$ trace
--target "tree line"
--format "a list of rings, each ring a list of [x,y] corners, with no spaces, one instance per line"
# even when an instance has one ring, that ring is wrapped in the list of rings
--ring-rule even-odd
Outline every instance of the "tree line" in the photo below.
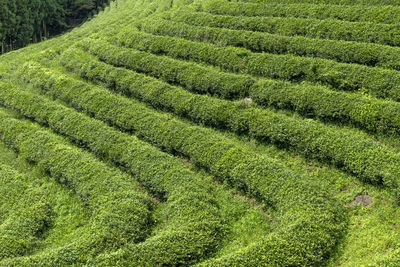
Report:
[[[80,23],[86,18],[104,7],[111,0],[0,0],[0,54],[25,46],[30,43],[36,43],[59,33],[65,30],[75,26]]]

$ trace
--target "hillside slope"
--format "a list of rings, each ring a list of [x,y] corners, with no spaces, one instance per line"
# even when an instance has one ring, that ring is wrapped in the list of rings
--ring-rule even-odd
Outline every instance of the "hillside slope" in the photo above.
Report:
[[[397,266],[400,261],[400,209],[399,205],[400,157],[400,1],[346,0],[303,1],[275,0],[230,1],[226,0],[154,0],[117,0],[91,21],[63,36],[2,55],[0,63],[0,266],[104,265],[117,266],[364,266]]]

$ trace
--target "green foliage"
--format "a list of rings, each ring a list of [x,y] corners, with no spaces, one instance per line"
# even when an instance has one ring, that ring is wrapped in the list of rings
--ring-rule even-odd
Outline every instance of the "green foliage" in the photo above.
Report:
[[[0,73],[0,266],[67,266],[71,265],[112,266],[258,266],[263,265],[292,266],[328,266],[397,265],[400,219],[396,196],[399,168],[399,124],[398,87],[398,48],[385,45],[333,39],[365,39],[367,22],[396,20],[395,10],[396,0],[320,0],[244,0],[240,1],[144,0],[118,0],[92,20],[63,36],[1,56]],[[59,0],[62,9],[80,3],[73,13],[82,15],[94,6],[94,1]],[[275,33],[251,31],[257,22],[269,21],[264,15],[284,15],[288,18],[272,18]],[[290,35],[295,21],[300,21],[299,34],[332,34],[332,40]],[[377,30],[398,26],[379,24],[371,28],[371,40],[382,41],[386,33]],[[206,24],[222,16],[232,23],[221,28]],[[207,17],[207,13],[194,11],[212,12],[204,25],[192,25],[190,21]],[[372,198],[370,205],[355,204],[362,195]],[[245,20],[251,28],[234,29]],[[0,4],[15,11],[9,0]],[[320,20],[324,17],[359,21]],[[186,13],[199,17],[186,21]],[[3,142],[16,151],[11,152],[5,148]]]
[[[322,86],[311,85],[305,83],[298,85],[279,81],[262,79],[251,87],[249,94],[255,102],[263,106],[271,106],[293,110],[308,117],[316,117],[326,121],[339,122],[343,123],[348,122],[368,131],[397,136],[400,134],[400,127],[399,120],[396,115],[400,110],[400,105],[396,102],[376,99],[358,94],[339,92],[330,90]]]
[[[294,110],[309,117],[316,117],[330,121],[350,122],[368,131],[399,135],[400,131],[400,124],[396,114],[400,107],[396,102],[375,99],[357,94],[333,91],[321,86],[304,84],[298,85],[282,81],[261,79],[257,83],[253,77],[222,72],[213,68],[201,66],[190,62],[185,62],[134,50],[119,48],[103,42],[86,40],[83,44],[91,53],[99,56],[103,60],[115,65],[128,67],[138,72],[142,72],[171,83],[177,83],[189,90],[204,94],[208,93],[218,95],[228,99],[248,96],[256,103],[263,106],[272,106]],[[199,109],[195,112],[175,110],[179,114],[191,114],[192,118],[202,122],[212,122],[213,119],[200,118],[199,110],[211,108],[200,105]],[[158,96],[150,95],[154,98],[150,101],[153,106],[171,109],[166,100],[157,100]],[[102,80],[107,84],[123,83],[119,76],[114,77],[112,82],[108,81],[113,78],[106,74]],[[199,96],[195,103],[211,102],[215,99],[201,100]],[[224,113],[226,117],[225,121],[231,120],[230,115],[231,111]],[[93,79],[102,79],[92,74],[84,74]],[[129,94],[121,85],[118,89]],[[185,103],[180,109],[190,108]],[[149,92],[137,89],[140,93]],[[240,132],[240,124],[238,128],[233,128]],[[136,81],[129,81],[130,86]],[[222,110],[216,107],[211,110]],[[136,97],[143,98],[144,96],[136,95]],[[199,76],[206,79],[198,79]],[[161,101],[161,104],[154,102]],[[210,114],[218,113],[214,111]]]
[[[8,166],[0,164],[0,213],[8,213],[6,217],[2,221],[0,228],[0,261],[6,258],[21,256],[32,253],[34,246],[42,236],[46,229],[51,223],[52,211],[49,202],[46,198],[44,189],[35,187],[29,184],[29,178]]]
[[[334,5],[332,4],[343,5],[354,5],[383,6],[387,5],[392,6],[396,6],[400,5],[400,1],[398,0],[234,0],[232,1],[239,2],[244,2],[265,3],[282,3],[293,4],[298,3],[325,4],[329,4]]]
[[[136,26],[141,30],[151,34],[173,36],[195,41],[209,42],[218,45],[226,45],[243,47],[255,52],[264,52],[276,54],[292,54],[300,56],[315,57],[335,60],[340,62],[361,64],[371,66],[376,66],[400,70],[400,48],[370,43],[361,43],[337,40],[315,39],[299,36],[290,37],[277,34],[273,34],[241,30],[233,30],[222,28],[218,28],[203,26],[193,26],[188,24],[161,19],[147,18],[143,20],[136,22]]]
[[[97,118],[114,124],[120,128],[133,131],[138,135],[169,151],[176,151],[190,158],[194,163],[207,168],[216,176],[226,181],[271,205],[282,214],[282,230],[266,238],[271,247],[278,249],[283,247],[289,257],[278,258],[271,248],[271,253],[262,254],[267,258],[282,263],[320,262],[324,258],[335,243],[341,228],[341,213],[327,202],[324,193],[316,189],[309,180],[299,177],[297,173],[292,173],[272,160],[261,157],[255,153],[231,141],[226,140],[214,132],[187,124],[150,110],[140,103],[120,97],[99,89],[89,87],[72,79],[63,78],[56,74],[50,74],[48,70],[43,70],[29,64],[25,69],[26,73],[34,83],[40,86],[53,96],[59,98],[77,108],[92,114]],[[136,255],[140,255],[140,249],[135,246],[126,252],[120,252],[111,257],[111,263],[128,257],[129,261],[137,261]],[[315,246],[310,246],[304,239],[296,238],[298,243],[288,243],[288,239],[297,236],[310,236],[306,233],[316,228],[313,237]],[[286,224],[290,225],[287,220],[293,220],[294,225],[302,225],[301,229],[286,228]],[[300,222],[292,217],[293,212],[298,212],[302,214]],[[250,248],[249,253],[255,253],[263,243]],[[305,252],[304,256],[298,257],[293,254],[300,249]],[[70,52],[63,56],[65,61],[72,56]],[[318,238],[327,235],[332,237],[328,239]],[[101,258],[109,264],[109,257]],[[235,253],[231,258],[236,259],[239,255]],[[308,212],[303,213],[305,206]],[[64,89],[70,87],[70,92]],[[53,85],[62,84],[62,87]]]
[[[301,85],[296,85],[286,82],[271,80],[262,80],[255,85],[251,85],[254,80],[250,77],[231,75],[229,79],[224,79],[230,74],[218,72],[209,67],[207,72],[212,73],[210,78],[201,80],[196,77],[204,67],[181,61],[139,52],[135,50],[125,51],[128,55],[124,57],[129,61],[129,67],[172,83],[178,83],[187,89],[201,93],[207,93],[216,94],[226,98],[249,96],[257,103],[264,106],[271,105],[280,108],[292,109],[307,116],[317,117],[327,120],[344,122],[348,121],[370,131],[375,131],[387,134],[399,134],[400,127],[396,114],[400,107],[394,102],[374,99],[357,94],[335,92],[321,86]],[[200,27],[194,27],[189,25],[169,22],[162,20],[146,20],[139,24],[141,29],[158,35],[172,35],[194,40],[213,40],[217,43],[225,38],[232,38],[232,42],[227,43],[236,45],[237,36],[229,30],[224,35],[221,29],[207,28],[203,33]],[[93,53],[99,54],[102,59],[107,60],[105,56],[106,51],[103,51],[92,43],[88,46]],[[190,69],[191,75],[178,70],[178,66],[182,68]],[[112,57],[107,59],[115,65],[125,65],[118,61],[110,61]],[[322,51],[333,51],[328,48],[322,46]],[[377,52],[368,53],[375,58]],[[242,38],[250,43],[252,38]],[[201,84],[191,85],[197,81],[201,81]],[[240,89],[236,89],[236,84],[240,85]],[[159,68],[160,64],[166,67]],[[264,44],[267,42],[259,42]],[[151,60],[152,64],[148,64]]]
[[[223,72],[219,69],[211,66],[201,65],[194,62],[188,61],[177,60],[167,56],[160,56],[134,49],[126,49],[118,47],[102,42],[96,46],[94,41],[86,40],[80,43],[81,46],[85,46],[88,50],[100,57],[104,58],[113,59],[112,55],[107,56],[115,52],[110,50],[115,47],[119,53],[119,57],[111,62],[117,66],[128,65],[120,58],[124,58],[121,54],[125,54],[127,62],[129,59],[129,68],[156,77],[172,84],[177,83],[183,86],[189,90],[205,94],[217,95],[229,99],[247,96],[251,86],[256,82],[257,78],[247,75],[240,75],[227,72]],[[100,53],[102,44],[106,49]]]
[[[154,107],[169,110],[179,115],[187,117],[195,121],[218,127],[223,127],[237,133],[244,133],[263,141],[270,142],[296,150],[308,157],[330,162],[370,182],[377,183],[383,182],[388,185],[397,188],[398,170],[396,166],[400,163],[396,155],[386,148],[360,134],[351,131],[339,130],[311,120],[299,120],[269,111],[255,108],[243,108],[230,101],[214,99],[207,96],[195,95],[182,89],[165,84],[149,77],[122,69],[118,69],[85,56],[79,52],[67,59],[66,66],[87,78],[98,80],[109,85],[119,92],[136,97],[140,100],[148,103]],[[135,56],[131,62],[130,53],[121,48],[121,54],[116,47],[102,43],[92,43],[88,46],[92,52],[102,54],[101,58],[106,61],[128,67],[135,65]],[[360,115],[366,117],[365,112]]]
[[[299,35],[312,38],[340,40],[375,43],[394,46],[400,46],[399,24],[380,24],[369,22],[351,22],[329,19],[320,20],[316,19],[287,17],[254,17],[215,15],[204,12],[200,12],[180,11],[166,11],[161,17],[180,22],[185,22],[189,24],[200,26],[219,27],[240,30],[245,30],[278,34],[288,36],[292,36]]]
[[[0,4],[0,54],[18,48],[28,45],[28,44],[47,39],[51,35],[59,34],[60,32],[69,28],[86,17],[88,13],[94,9],[100,9],[104,4],[108,4],[110,0],[2,0]]]
[[[194,60],[218,66],[228,71],[238,72],[271,78],[277,78],[295,82],[304,80],[323,83],[334,87],[341,90],[352,91],[364,88],[372,95],[383,98],[389,98],[395,100],[400,100],[400,72],[393,70],[382,69],[353,64],[338,63],[334,61],[314,58],[299,57],[290,55],[278,55],[263,53],[253,53],[247,49],[232,47],[222,47],[206,43],[196,42],[174,37],[156,36],[141,32],[133,31],[124,31],[119,36],[118,42],[124,46],[140,50],[158,54],[165,54],[172,57],[187,60]]]
[[[311,4],[306,1],[297,1],[290,4],[282,4],[282,0],[275,3],[267,2],[262,4],[254,3],[233,2],[225,0],[209,0],[207,1],[201,1],[199,5],[199,10],[214,14],[240,16],[261,16],[284,17],[314,18],[317,19],[333,19],[357,22],[357,21],[378,23],[391,24],[395,24],[400,22],[400,7],[396,6],[373,6],[355,5],[351,6],[341,5],[333,5],[332,1],[328,2],[321,1]]]
[[[50,127],[57,129],[63,125],[67,126],[69,128],[61,129],[60,130],[62,133],[66,134],[65,130],[70,131],[74,133],[79,133],[79,129],[81,129],[78,124],[84,125],[91,128],[91,124],[99,131],[103,132],[102,129],[107,129],[106,125],[102,127],[99,123],[95,124],[89,120],[83,117],[78,115],[80,113],[75,113],[62,108],[61,106],[52,104],[44,99],[36,97],[36,98],[25,93],[19,92],[15,90],[8,89],[4,87],[4,90],[1,97],[3,104],[7,105],[22,111],[26,115],[30,117],[35,116],[37,121],[42,121],[46,123],[49,123]],[[130,246],[128,250],[129,252],[128,256],[129,262],[136,261],[142,262],[144,258],[145,259],[149,260],[154,263],[154,260],[158,257],[153,257],[156,250],[159,254],[161,250],[162,252],[166,244],[167,244],[173,240],[169,241],[164,237],[162,236],[157,238],[152,238],[144,243],[137,246],[131,247]],[[77,118],[72,122],[66,118],[60,122],[55,120],[61,116],[55,114],[53,115],[55,119],[51,117],[46,118],[46,114],[58,113],[56,111],[66,114],[71,117],[77,116]],[[123,147],[130,144],[132,140],[127,140],[120,148],[116,153],[120,153],[119,158],[123,155],[127,155],[132,154],[133,151]],[[190,233],[193,233],[193,228],[198,230],[198,223],[199,221],[193,218],[193,211],[186,211],[192,218],[188,221],[193,221],[197,222],[197,224],[195,225],[190,224]],[[204,239],[206,237],[203,237],[199,240],[202,242],[196,243],[190,243],[191,250],[195,248],[197,243],[197,250],[199,249],[198,246],[203,247],[206,243]],[[185,198],[181,199],[182,203],[181,202],[179,206],[183,205],[188,207],[193,207],[188,200],[186,196]],[[113,140],[110,137],[102,139],[112,144],[121,143],[120,139],[117,143],[117,140]],[[96,146],[96,144],[102,143],[105,141],[95,140],[89,142],[91,146]],[[79,141],[88,142],[87,135],[81,135]],[[146,252],[147,250],[143,247],[148,243],[150,243],[151,252]],[[286,208],[290,206],[289,204],[277,203],[278,207],[281,205]],[[176,245],[171,244],[166,248],[170,249],[175,247]],[[123,162],[129,166],[132,166],[133,162]],[[189,191],[187,188],[186,191],[194,192],[194,188],[192,186]],[[205,217],[203,213],[200,218],[209,218],[209,215]],[[200,224],[201,228],[199,228],[199,231],[205,227]],[[196,232],[197,238],[201,232]],[[208,224],[216,226],[215,223],[209,223]],[[187,253],[188,246],[184,252]],[[122,134],[118,134],[122,137],[125,136]],[[114,131],[114,135],[118,135],[115,133],[118,131]],[[76,134],[72,138],[77,138]],[[288,192],[286,187],[284,192]],[[59,127],[55,126],[55,124],[60,125]],[[175,239],[181,235],[175,236]],[[109,262],[108,256],[106,261]],[[179,191],[180,195],[183,191]],[[168,172],[169,176],[172,174]],[[148,254],[149,259],[146,258]],[[110,132],[113,130],[107,130]],[[164,168],[160,169],[164,171]],[[182,219],[178,220],[182,222]],[[212,233],[216,233],[213,230]],[[318,256],[322,258],[322,255]],[[175,181],[177,179],[172,179]],[[69,127],[73,127],[72,129]],[[143,149],[141,145],[141,149]],[[157,170],[159,166],[158,164]]]
[[[159,263],[176,265],[178,262],[197,261],[213,249],[219,238],[219,225],[218,210],[211,195],[207,193],[213,189],[207,187],[200,177],[195,175],[185,168],[180,161],[131,136],[120,132],[101,122],[39,96],[35,96],[7,84],[1,84],[0,103],[17,110],[27,117],[32,118],[88,148],[97,155],[108,159],[119,165],[127,167],[147,189],[161,198],[167,198],[168,212],[168,224],[163,231],[134,247],[136,254],[130,261],[144,262],[155,264]],[[141,205],[133,203],[114,203],[108,199],[104,199],[115,208],[126,221],[122,221],[121,225],[134,227],[133,222],[139,223],[147,217],[133,217],[135,212],[127,210]],[[121,187],[116,184],[116,179],[108,173],[108,177],[112,177],[113,184],[108,187],[115,187],[122,202],[124,196],[134,200],[134,196],[124,192]],[[116,227],[116,222],[113,222],[114,226],[112,230],[120,232],[124,230]],[[102,193],[91,192],[92,195],[105,197]],[[106,204],[102,203],[97,205],[104,211]],[[182,240],[190,240],[182,245]],[[113,246],[118,246],[117,242],[113,241]],[[84,184],[88,186],[87,179]],[[111,214],[107,216],[112,220]],[[190,260],[187,255],[191,255]]]
[[[303,202],[299,198],[298,188],[303,188],[302,180],[294,177],[289,179],[290,175],[272,161],[260,159],[249,151],[243,151],[240,147],[226,141],[214,133],[209,133],[196,127],[189,127],[183,123],[158,116],[154,112],[146,111],[145,107],[130,101],[126,102],[122,98],[118,99],[119,104],[115,105],[118,98],[109,94],[107,104],[108,113],[103,103],[101,115],[97,110],[99,106],[93,98],[104,99],[107,94],[99,90],[85,88],[81,86],[71,84],[68,88],[77,88],[84,91],[71,93],[69,97],[61,93],[60,89],[54,92],[57,88],[52,87],[47,89],[58,95],[62,99],[72,101],[72,105],[85,109],[97,117],[116,123],[120,127],[133,130],[140,136],[146,136],[146,139],[155,140],[159,146],[187,155],[196,163],[210,169],[212,173],[223,179],[227,176],[231,177],[229,181],[240,187],[248,188],[247,190],[250,194],[264,198],[269,203],[273,203],[278,210],[296,207],[294,203],[290,204],[286,201],[292,201],[288,194],[288,186],[296,190],[296,198],[293,194],[293,201],[298,201],[296,206]],[[322,259],[327,250],[320,250],[323,246],[330,247],[335,243],[330,243],[313,248],[307,247],[319,256],[310,254],[305,257],[293,259],[295,261],[318,261]],[[305,218],[306,222],[302,222],[307,225],[316,223],[316,218],[313,214],[312,218]],[[286,252],[290,254],[304,245],[302,241]],[[55,82],[51,79],[58,79],[56,74],[53,78],[49,77],[42,81],[50,81],[49,85]],[[287,241],[278,241],[275,246],[286,246]],[[264,162],[261,170],[254,169],[260,162]],[[266,176],[273,179],[264,185]],[[313,197],[314,201],[320,202],[320,197]],[[72,100],[71,97],[79,95],[79,99]],[[119,112],[114,108],[118,106],[123,108]],[[335,231],[320,229],[326,231],[333,235]],[[268,257],[276,258],[272,252]],[[303,192],[313,191],[310,187]],[[294,185],[293,181],[297,181],[301,184]],[[304,201],[308,202],[309,197],[304,197]],[[237,165],[239,159],[245,161]],[[113,113],[113,120],[108,114]],[[328,217],[332,219],[337,215],[333,215]],[[281,232],[278,236],[288,234]],[[248,175],[254,171],[257,172],[252,175]],[[186,136],[184,140],[179,136]],[[163,131],[154,131],[161,128]],[[276,243],[271,243],[274,248]],[[272,192],[268,188],[274,188]],[[330,228],[334,226],[328,223]],[[295,233],[301,235],[301,231]],[[88,92],[91,96],[89,101]],[[238,167],[233,168],[232,164]],[[145,118],[150,121],[145,122]],[[327,242],[321,240],[317,242]],[[303,230],[307,231],[308,227]]]
[[[144,238],[149,220],[149,211],[150,199],[131,179],[121,172],[106,165],[88,154],[70,146],[59,137],[29,122],[16,120],[8,117],[2,112],[0,123],[1,140],[18,151],[23,157],[40,165],[61,183],[73,189],[84,203],[93,211],[93,224],[90,232],[85,235],[79,243],[63,249],[71,249],[75,261],[82,262],[89,257],[91,253],[98,253],[106,248],[110,248],[130,242],[136,242]],[[65,263],[73,260],[68,257],[64,259],[57,259]],[[50,254],[53,258],[55,253],[61,253],[62,249]],[[33,258],[40,261],[46,260],[46,254],[43,259]]]

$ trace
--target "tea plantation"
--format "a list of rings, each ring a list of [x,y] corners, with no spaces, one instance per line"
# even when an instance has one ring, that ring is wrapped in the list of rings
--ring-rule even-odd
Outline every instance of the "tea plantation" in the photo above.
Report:
[[[0,63],[0,266],[361,266],[400,266],[400,0],[117,0],[90,21],[61,36],[1,55]]]

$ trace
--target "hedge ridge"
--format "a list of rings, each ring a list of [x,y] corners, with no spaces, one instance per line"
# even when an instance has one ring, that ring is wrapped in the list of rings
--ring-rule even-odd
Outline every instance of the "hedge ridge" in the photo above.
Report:
[[[217,95],[227,99],[235,99],[247,96],[261,106],[273,106],[293,110],[308,117],[317,117],[324,120],[347,122],[354,124],[358,127],[373,132],[377,132],[388,135],[400,135],[400,122],[396,115],[399,109],[399,104],[395,102],[376,99],[361,95],[329,90],[323,86],[303,84],[298,85],[284,81],[261,79],[257,82],[255,78],[245,75],[239,75],[221,72],[211,67],[207,67],[193,63],[177,60],[164,56],[157,56],[152,54],[131,49],[125,49],[101,42],[88,39],[80,45],[101,59],[117,66],[123,66],[138,72],[153,76],[173,84],[178,84],[186,89],[197,93]],[[209,74],[200,79],[204,73]],[[122,86],[119,90],[125,90]]]
[[[112,244],[112,246],[123,245],[129,241],[134,242],[139,241],[145,237],[147,225],[149,221],[149,211],[150,199],[132,182],[128,182],[129,178],[117,170],[109,167],[88,154],[68,145],[60,138],[38,126],[29,122],[12,119],[1,113],[0,118],[0,139],[9,146],[18,151],[21,156],[40,165],[61,183],[73,189],[83,201],[93,211],[95,224],[91,224],[91,232],[87,234],[86,239],[75,245],[72,254],[79,263],[90,257],[87,245],[91,247],[91,252],[95,253],[105,249],[107,245]],[[2,84],[3,89],[8,88],[7,84]]]
[[[180,161],[133,137],[113,129],[102,122],[90,118],[70,108],[65,107],[40,96],[36,96],[12,86],[5,86],[1,85],[0,100],[1,104],[16,110],[25,116],[47,125],[52,129],[66,136],[84,146],[99,156],[104,157],[126,167],[153,193],[167,198],[171,211],[168,217],[169,223],[163,231],[157,235],[150,238],[136,246],[140,248],[136,251],[138,265],[141,261],[156,264],[170,264],[174,265],[180,262],[196,262],[214,248],[218,242],[221,224],[218,213],[218,209],[215,204],[211,193],[212,189],[203,182],[201,178],[186,169]],[[177,242],[176,238],[187,240],[184,244]],[[168,247],[163,247],[164,242],[169,243]]]
[[[371,66],[375,66],[392,69],[400,70],[400,48],[370,43],[362,43],[336,40],[318,39],[314,39],[301,36],[294,36],[290,37],[281,35],[241,30],[234,30],[222,28],[216,28],[204,26],[195,26],[183,23],[160,19],[149,18],[136,22],[140,30],[157,35],[164,35],[183,38],[194,41],[208,42],[219,45],[226,45],[242,47],[246,48],[254,52],[264,52],[276,54],[293,54],[298,56],[315,57],[334,60],[345,63],[354,63]]]
[[[97,80],[109,85],[115,90],[135,97],[157,108],[165,109],[195,121],[200,122],[216,127],[222,127],[237,133],[244,133],[265,142],[270,142],[293,149],[308,157],[330,162],[357,176],[362,179],[375,183],[383,182],[397,187],[397,168],[391,169],[400,160],[387,148],[378,144],[364,135],[347,130],[340,130],[312,120],[300,120],[266,110],[262,110],[255,108],[243,108],[232,102],[190,93],[180,88],[169,85],[146,76],[123,69],[117,68],[92,59],[84,54],[80,54],[66,63],[67,67],[86,78]],[[101,58],[110,63],[116,63],[128,67],[132,65],[129,50],[123,49],[119,50],[113,46],[101,43],[91,43],[89,50],[98,54],[102,54]],[[391,159],[387,161],[387,156],[392,154]],[[395,171],[389,175],[387,170]]]
[[[400,23],[400,7],[396,6],[372,6],[354,5],[350,6],[325,3],[301,3],[283,4],[281,2],[275,3],[265,3],[261,4],[255,3],[229,2],[225,0],[202,1],[197,10],[219,15],[246,16],[263,16],[286,17],[312,18],[317,19],[335,19],[355,22],[359,21],[364,22],[368,22],[390,24]]]
[[[273,33],[288,36],[294,36],[299,35],[312,38],[339,40],[383,44],[381,45],[400,46],[400,24],[381,24],[366,22],[350,22],[337,20],[327,19],[322,20],[306,18],[280,17],[243,17],[220,15],[215,15],[204,12],[199,12],[181,11],[169,11],[160,15],[160,17],[197,26],[203,26],[227,28],[231,29]]]
[[[304,83],[300,85],[272,80],[261,79],[251,87],[249,94],[253,101],[262,106],[272,106],[292,110],[297,112],[307,117],[315,117],[323,120],[343,123],[347,122],[367,131],[380,133],[389,136],[393,135],[400,136],[400,119],[396,115],[400,110],[400,105],[398,102],[376,99],[358,94],[347,93],[330,90],[322,86],[311,85]]]
[[[34,246],[50,224],[52,219],[52,209],[45,195],[43,188],[36,188],[29,184],[29,178],[25,175],[4,164],[0,164],[0,183],[1,187],[0,192],[3,195],[0,197],[2,206],[6,202],[12,201],[11,206],[7,206],[10,210],[6,219],[1,222],[0,229],[0,261],[6,258],[11,258],[32,253]],[[23,198],[13,199],[14,195],[19,196],[23,195]]]
[[[334,245],[343,228],[342,212],[338,211],[336,206],[326,199],[325,193],[297,174],[290,172],[273,160],[262,158],[250,150],[228,140],[212,131],[196,126],[192,126],[156,112],[148,108],[143,104],[114,95],[106,91],[88,87],[79,82],[69,86],[73,91],[65,92],[65,88],[59,90],[52,86],[59,75],[44,75],[49,71],[42,71],[35,75],[33,71],[25,71],[28,78],[58,98],[68,102],[75,107],[90,113],[97,118],[116,125],[120,128],[131,131],[144,138],[169,151],[176,151],[190,158],[193,162],[210,170],[213,175],[230,182],[238,188],[242,188],[249,194],[269,203],[282,212],[281,218],[287,218],[293,221],[292,212],[298,213],[295,224],[304,226],[300,229],[293,232],[291,227],[287,228],[283,226],[280,232],[275,235],[270,245],[278,249],[284,247],[287,257],[280,259],[272,251],[263,255],[268,259],[280,262],[285,265],[291,262],[321,262]],[[134,247],[130,252],[119,252],[110,258],[106,256],[100,260],[115,262],[127,258],[138,247]],[[306,243],[302,238],[293,238],[289,244],[286,236],[292,238],[294,234],[314,240]],[[63,54],[62,61],[68,60],[76,50],[72,49]],[[64,83],[73,82],[73,79],[64,79]],[[300,249],[302,256],[297,256]],[[320,238],[327,235],[331,238]]]
[[[229,99],[241,98],[247,96],[251,86],[256,82],[257,78],[253,77],[249,75],[226,72],[221,71],[220,68],[207,65],[202,65],[195,62],[178,60],[169,56],[157,55],[147,52],[134,49],[129,49],[127,53],[130,59],[136,63],[129,67],[140,73],[145,73],[163,80],[172,84],[179,84],[192,91],[204,94],[211,94],[220,96]],[[93,46],[90,50],[94,54],[100,45],[96,45],[94,39],[86,39],[79,43],[78,46],[85,47]],[[100,41],[102,45],[108,48],[111,44]],[[124,47],[113,46],[120,51]]]
[[[278,55],[263,53],[253,53],[248,50],[243,48],[227,47],[222,47],[211,44],[191,41],[174,37],[157,36],[146,33],[133,31],[123,31],[118,39],[118,43],[123,46],[157,54],[164,54],[179,59],[198,61],[218,66],[225,70],[255,75],[275,79],[277,78],[292,81],[300,81],[304,80],[323,83],[334,87],[337,89],[349,91],[360,90],[367,91],[372,95],[382,98],[389,98],[395,100],[400,100],[400,71],[375,68],[354,64],[339,63],[329,60],[314,58],[308,58],[289,55]]]
[[[400,5],[400,1],[398,0],[232,0],[235,2],[239,2],[260,3],[284,3],[291,4],[302,3],[323,4],[328,4],[349,5],[360,5],[375,6],[373,5],[380,6],[387,6],[385,5],[394,6],[398,6]]]

